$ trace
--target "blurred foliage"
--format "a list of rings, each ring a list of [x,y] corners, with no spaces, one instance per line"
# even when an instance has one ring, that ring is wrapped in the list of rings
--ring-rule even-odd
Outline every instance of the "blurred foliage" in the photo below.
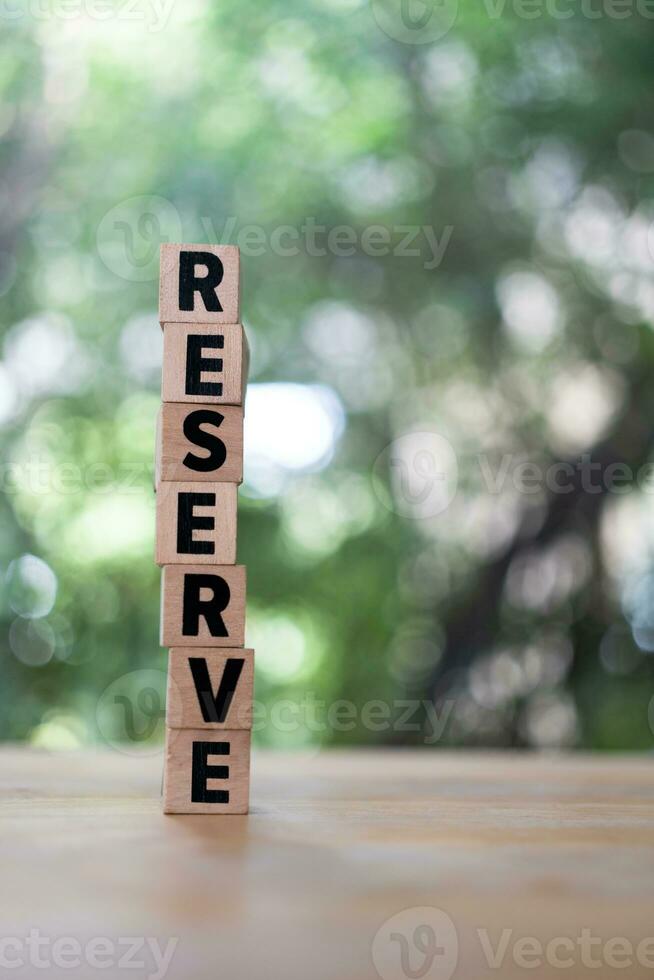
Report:
[[[438,744],[567,746],[609,749],[650,747],[654,637],[652,486],[641,478],[652,459],[654,274],[651,22],[633,10],[624,18],[585,15],[521,17],[516,5],[461,4],[453,29],[431,43],[402,43],[381,30],[371,5],[355,0],[238,4],[232,0],[174,0],[160,25],[146,0],[133,21],[121,3],[101,19],[88,14],[90,0],[69,17],[26,2],[0,31],[0,286],[3,341],[0,386],[3,487],[0,541],[2,666],[0,736],[58,747],[99,740],[97,706],[109,684],[135,671],[166,668],[158,642],[159,571],[153,564],[154,504],[151,469],[161,361],[156,262],[160,240],[231,241],[242,246],[243,317],[253,351],[247,472],[239,509],[239,559],[249,567],[248,641],[258,649],[257,697],[269,715],[255,736],[261,744],[423,743],[425,708],[415,713],[412,727],[365,724],[360,715],[368,701],[383,700],[397,717],[406,698],[433,703],[444,723]],[[429,435],[402,456],[405,434],[432,432],[453,447],[445,482],[456,492],[447,508],[421,509],[422,489],[430,499]],[[356,705],[354,724],[281,724],[280,705],[308,698]],[[575,475],[565,493],[551,479],[526,492],[515,472],[527,460],[546,473],[563,460]],[[629,467],[621,488],[606,486],[606,469],[619,462]],[[597,463],[599,491],[583,477]]]

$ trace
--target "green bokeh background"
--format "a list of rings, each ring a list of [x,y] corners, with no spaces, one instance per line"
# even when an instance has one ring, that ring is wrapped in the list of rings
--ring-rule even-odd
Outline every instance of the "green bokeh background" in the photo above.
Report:
[[[248,565],[248,642],[257,648],[258,744],[290,747],[327,744],[412,744],[650,749],[654,607],[652,458],[654,279],[653,25],[647,4],[423,4],[418,0],[321,0],[251,3],[141,0],[139,4],[5,3],[0,14],[0,222],[2,511],[0,529],[0,737],[55,748],[121,740],[121,719],[102,720],[118,689],[133,705],[137,746],[161,739],[165,653],[158,648],[159,570],[153,563],[154,509],[151,474],[162,357],[156,305],[160,241],[232,242],[242,247],[242,314],[253,352],[250,384],[259,388],[246,447],[248,475],[239,500],[239,560]],[[433,435],[450,445],[449,504],[426,514],[419,501],[434,490]],[[525,488],[527,461],[551,476]],[[443,726],[434,734],[425,704],[432,705]],[[409,725],[398,722],[407,700],[414,704]]]

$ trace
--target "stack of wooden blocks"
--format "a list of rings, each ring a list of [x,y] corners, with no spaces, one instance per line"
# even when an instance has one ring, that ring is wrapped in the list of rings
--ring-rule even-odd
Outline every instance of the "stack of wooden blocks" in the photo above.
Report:
[[[162,246],[159,317],[164,334],[162,402],[158,423],[155,474],[157,496],[156,563],[162,566],[161,645],[170,648],[169,659],[163,799],[166,813],[246,813],[248,809],[254,652],[244,646],[246,569],[236,564],[237,488],[243,477],[243,410],[249,352],[239,314],[239,249],[228,246],[166,244]]]

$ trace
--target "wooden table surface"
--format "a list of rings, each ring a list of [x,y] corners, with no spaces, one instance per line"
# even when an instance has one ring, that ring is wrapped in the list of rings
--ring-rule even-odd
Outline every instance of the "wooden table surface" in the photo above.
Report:
[[[165,976],[176,980],[350,980],[381,977],[386,980],[537,976],[654,977],[654,898],[654,766],[648,758],[394,752],[293,755],[254,754],[251,814],[246,817],[164,817],[160,810],[161,755],[129,756],[113,751],[52,754],[7,747],[0,751],[0,819],[1,877],[0,936],[19,941],[0,953],[16,959],[31,928],[50,940],[74,936],[86,957],[89,942],[104,937],[127,957],[126,937],[155,938],[163,950],[171,937],[178,940]],[[23,948],[21,966],[6,975],[64,977],[160,976],[146,946],[130,956],[144,966],[131,970],[113,960],[102,971],[87,964],[75,969],[51,957],[50,968],[37,970]]]

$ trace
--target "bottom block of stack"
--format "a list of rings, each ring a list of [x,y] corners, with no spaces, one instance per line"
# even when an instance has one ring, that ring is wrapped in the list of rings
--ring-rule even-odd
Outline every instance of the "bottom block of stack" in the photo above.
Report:
[[[250,730],[173,729],[166,727],[166,738],[163,792],[163,809],[166,814],[243,814],[248,813],[250,765]]]

